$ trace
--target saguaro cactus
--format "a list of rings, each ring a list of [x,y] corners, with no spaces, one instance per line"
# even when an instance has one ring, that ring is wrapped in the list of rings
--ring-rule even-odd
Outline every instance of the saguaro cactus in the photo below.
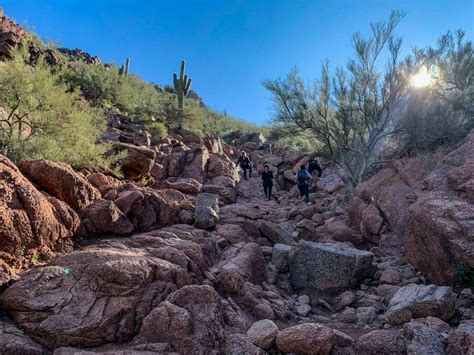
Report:
[[[125,64],[121,66],[120,71],[119,69],[119,74],[124,77],[128,77],[130,62],[130,58],[127,58]]]
[[[178,77],[176,73],[173,74],[173,82],[175,91],[178,99],[179,121],[179,128],[183,127],[184,100],[188,93],[191,87],[192,79],[188,77],[185,73],[186,62],[183,60],[181,64],[180,76]]]

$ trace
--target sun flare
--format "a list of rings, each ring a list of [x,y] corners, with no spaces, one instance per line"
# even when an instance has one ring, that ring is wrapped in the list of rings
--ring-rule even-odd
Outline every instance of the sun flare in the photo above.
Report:
[[[429,86],[433,84],[433,79],[429,73],[427,68],[425,67],[427,66],[422,66],[417,73],[412,76],[410,82],[411,80],[411,85],[416,88],[423,88]]]

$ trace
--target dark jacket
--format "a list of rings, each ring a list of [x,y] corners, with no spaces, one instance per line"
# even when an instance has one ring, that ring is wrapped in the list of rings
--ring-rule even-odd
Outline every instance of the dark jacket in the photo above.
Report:
[[[272,171],[264,172],[266,171],[264,171],[261,176],[263,181],[263,184],[266,185],[272,185],[273,183],[273,175]]]
[[[252,167],[252,163],[249,158],[248,156],[242,157],[241,155],[238,160],[236,164],[241,166],[240,167],[243,169],[248,169]]]

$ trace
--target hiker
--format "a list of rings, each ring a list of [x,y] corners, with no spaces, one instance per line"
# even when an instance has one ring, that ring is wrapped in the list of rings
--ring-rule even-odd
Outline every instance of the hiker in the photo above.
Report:
[[[269,166],[265,164],[264,169],[264,170],[261,176],[262,178],[265,196],[266,200],[270,200],[272,196],[273,177],[273,173],[269,170]]]
[[[306,170],[306,166],[305,165],[301,165],[299,172],[297,173],[296,180],[300,193],[301,197],[304,197],[304,202],[307,203],[309,202],[309,190],[310,182],[312,178],[311,174]]]
[[[315,171],[315,169],[318,173],[318,178],[320,178],[322,174],[322,168],[320,163],[318,159],[316,158],[310,158],[308,164],[308,171],[312,176],[313,171]]]
[[[236,164],[238,166],[239,164],[244,173],[244,179],[247,180],[247,170],[249,170],[249,177],[251,177],[252,171],[252,163],[248,156],[247,156],[246,152],[242,152],[242,154],[239,158]]]

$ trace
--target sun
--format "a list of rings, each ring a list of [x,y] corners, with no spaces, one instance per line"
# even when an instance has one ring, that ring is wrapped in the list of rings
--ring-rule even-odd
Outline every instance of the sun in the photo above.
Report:
[[[413,87],[418,88],[423,88],[432,85],[434,81],[432,77],[429,73],[427,67],[423,65],[416,74],[414,74],[411,78],[410,82]]]

